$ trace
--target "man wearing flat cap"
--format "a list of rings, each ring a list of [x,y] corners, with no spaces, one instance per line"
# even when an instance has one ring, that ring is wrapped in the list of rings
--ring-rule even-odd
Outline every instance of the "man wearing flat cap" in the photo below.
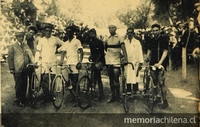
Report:
[[[32,53],[28,45],[24,43],[24,38],[25,32],[23,31],[17,31],[15,32],[16,42],[9,47],[8,56],[8,63],[11,75],[12,74],[13,74],[15,82],[15,84],[16,100],[13,102],[17,104],[17,106],[24,107],[25,105],[26,97],[27,81],[27,77],[26,68],[27,64],[32,63],[34,63],[34,58]]]
[[[89,35],[89,40],[90,54],[89,61],[91,61],[95,63],[95,71],[93,72],[95,72],[94,76],[95,74],[95,79],[98,83],[99,93],[99,95],[97,99],[100,100],[105,99],[103,88],[103,85],[101,77],[101,71],[105,62],[104,46],[103,42],[99,39],[97,38],[97,34],[95,29],[93,28],[88,31]]]
[[[37,32],[38,31],[36,27],[34,26],[29,26],[27,30],[27,33],[26,38],[27,44],[31,50],[34,56],[35,56],[35,51],[36,53],[35,49],[36,51],[36,42],[37,44],[35,37],[34,36]]]

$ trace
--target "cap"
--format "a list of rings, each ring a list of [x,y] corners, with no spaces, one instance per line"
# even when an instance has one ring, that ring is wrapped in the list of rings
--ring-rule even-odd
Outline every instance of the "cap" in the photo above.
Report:
[[[24,35],[25,35],[25,33],[23,29],[16,29],[15,32],[15,36]]]
[[[36,27],[31,25],[31,26],[28,27],[28,31],[31,30],[35,31],[36,34],[38,31]]]
[[[195,3],[194,6],[196,7],[200,6],[200,3]]]
[[[176,24],[177,25],[181,24],[181,21],[177,21]]]
[[[194,19],[192,18],[189,19],[190,21],[194,21]]]
[[[96,30],[93,28],[91,29],[87,32],[92,32],[96,34]]]
[[[174,32],[170,32],[170,35],[175,36],[176,36],[176,33]]]
[[[109,22],[108,28],[112,27],[116,27],[117,26],[115,22],[111,22],[110,24]]]

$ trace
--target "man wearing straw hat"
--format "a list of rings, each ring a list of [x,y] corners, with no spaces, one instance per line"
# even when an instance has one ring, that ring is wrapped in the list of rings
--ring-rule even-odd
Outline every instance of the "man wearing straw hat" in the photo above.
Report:
[[[26,44],[24,44],[24,38],[25,32],[22,30],[15,32],[16,42],[9,47],[8,56],[8,63],[11,75],[12,74],[13,74],[15,82],[15,86],[16,98],[14,102],[17,106],[24,107],[25,105],[26,97],[27,81],[27,77],[26,68],[27,64],[32,63],[34,62],[34,58],[30,49],[28,45]]]
[[[51,87],[51,83],[53,80],[56,74],[56,67],[53,67],[52,66],[56,65],[57,64],[57,60],[56,53],[57,46],[63,45],[64,43],[63,41],[56,37],[52,36],[52,32],[54,28],[54,25],[50,23],[45,23],[47,22],[43,23],[41,29],[44,35],[45,36],[38,40],[38,44],[36,50],[35,59],[36,63],[38,62],[41,57],[42,66],[44,67],[43,73],[44,72],[45,72],[42,76],[42,83],[44,94],[44,98],[43,102],[50,102],[51,100],[49,88]],[[52,67],[52,73],[51,71],[50,73],[50,69]]]

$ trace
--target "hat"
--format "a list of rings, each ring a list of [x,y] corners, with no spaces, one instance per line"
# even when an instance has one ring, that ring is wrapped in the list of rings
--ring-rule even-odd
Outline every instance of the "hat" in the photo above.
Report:
[[[42,30],[46,29],[44,28],[49,28],[53,29],[54,27],[54,25],[50,23],[42,22],[38,22],[36,26],[37,26],[37,29]]]
[[[176,24],[177,25],[181,24],[181,21],[177,21]]]
[[[108,28],[111,27],[116,27],[116,23],[115,22],[111,22],[108,26]]]
[[[194,21],[194,19],[192,18],[189,19],[190,21]]]
[[[93,28],[89,30],[88,33],[91,32],[95,33],[96,35],[96,30]]]
[[[31,25],[31,26],[28,27],[28,31],[31,30],[35,31],[36,34],[38,31],[36,27]]]
[[[194,7],[195,6],[196,7],[200,6],[200,3],[195,3]]]
[[[176,33],[174,32],[170,32],[170,35],[175,36],[176,36]]]
[[[15,36],[24,35],[25,35],[25,33],[23,29],[16,29],[15,32]]]

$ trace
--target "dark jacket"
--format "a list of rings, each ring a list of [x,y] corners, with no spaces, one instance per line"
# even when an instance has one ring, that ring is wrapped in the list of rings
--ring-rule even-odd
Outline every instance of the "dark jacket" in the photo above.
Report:
[[[96,38],[92,38],[94,39],[90,39],[89,45],[90,49],[90,54],[91,52],[90,57],[93,62],[99,63],[97,62],[103,62],[101,63],[105,64],[105,60],[104,47],[103,43],[100,39]]]

